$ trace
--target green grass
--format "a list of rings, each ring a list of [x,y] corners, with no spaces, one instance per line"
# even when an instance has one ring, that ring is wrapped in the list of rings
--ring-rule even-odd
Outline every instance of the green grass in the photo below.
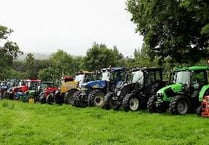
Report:
[[[75,145],[150,145],[154,144],[157,145],[194,145],[198,144],[203,145],[209,144],[208,140],[209,138],[209,119],[197,117],[196,114],[191,114],[183,116],[173,116],[167,113],[163,114],[150,114],[145,111],[133,112],[116,111],[110,110],[109,111],[96,108],[76,108],[71,106],[65,105],[30,104],[15,101],[1,100],[0,103],[0,144],[3,145]]]

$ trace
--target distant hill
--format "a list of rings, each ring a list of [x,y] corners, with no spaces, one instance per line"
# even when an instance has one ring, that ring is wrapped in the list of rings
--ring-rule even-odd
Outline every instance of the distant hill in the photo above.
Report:
[[[31,53],[33,54],[35,59],[40,60],[48,59],[50,56],[50,54],[46,54],[36,53]],[[26,57],[28,53],[24,53],[24,54],[18,57],[17,60],[24,60]]]

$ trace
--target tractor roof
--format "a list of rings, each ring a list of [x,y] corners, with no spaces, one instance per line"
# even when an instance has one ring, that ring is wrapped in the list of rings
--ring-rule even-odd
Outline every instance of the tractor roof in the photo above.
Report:
[[[76,75],[81,74],[93,74],[94,72],[87,71],[85,70],[81,70],[83,71],[79,71]]]
[[[153,71],[160,71],[158,70],[162,71],[163,69],[164,68],[156,67],[143,67],[142,70]]]
[[[54,84],[54,82],[52,81],[42,81],[41,84]]]
[[[39,79],[28,79],[25,81],[32,82],[41,82],[41,80]]]
[[[110,68],[105,68],[101,69],[101,71],[110,70],[111,72],[118,71],[124,71],[129,70],[127,68],[123,67],[112,67]]]
[[[187,67],[177,68],[173,70],[176,71],[186,71],[184,70],[193,71],[205,70],[209,70],[209,67],[207,66],[189,66],[191,67]]]
[[[163,69],[164,68],[156,67],[144,67],[140,68],[134,68],[130,71],[139,71],[137,70],[146,71],[162,71]]]

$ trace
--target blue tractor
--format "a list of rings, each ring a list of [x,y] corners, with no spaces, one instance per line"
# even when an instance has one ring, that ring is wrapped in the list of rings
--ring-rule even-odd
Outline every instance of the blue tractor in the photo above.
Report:
[[[110,68],[105,68],[101,69],[100,74],[100,80],[91,81],[86,83],[82,84],[80,90],[75,93],[73,99],[74,97],[74,105],[78,107],[94,106],[101,107],[102,107],[104,102],[104,97],[108,91],[114,91],[115,87],[122,84],[122,82],[125,77],[125,73],[127,70],[126,68],[122,67],[108,67]]]

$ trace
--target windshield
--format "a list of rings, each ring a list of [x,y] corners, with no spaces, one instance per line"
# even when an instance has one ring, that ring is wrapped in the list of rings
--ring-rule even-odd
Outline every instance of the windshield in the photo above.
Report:
[[[77,82],[82,81],[83,81],[85,76],[84,74],[80,74],[75,76],[75,81],[79,81]]]
[[[48,82],[50,83],[45,82],[47,83],[41,83],[41,86],[40,87],[44,89],[45,88],[49,87],[53,87],[54,85],[55,84]]]
[[[86,74],[80,74],[75,76],[75,81],[79,82],[78,87],[82,87],[80,86],[84,83],[85,75]]]
[[[176,83],[185,84],[189,85],[190,79],[190,72],[188,71],[181,71],[179,72],[175,72],[174,77],[173,83]]]
[[[106,71],[102,72],[102,80],[110,81],[110,73],[107,69]]]
[[[132,83],[138,83],[142,85],[143,85],[144,77],[143,73],[140,69],[139,71],[136,71],[132,72]]]

